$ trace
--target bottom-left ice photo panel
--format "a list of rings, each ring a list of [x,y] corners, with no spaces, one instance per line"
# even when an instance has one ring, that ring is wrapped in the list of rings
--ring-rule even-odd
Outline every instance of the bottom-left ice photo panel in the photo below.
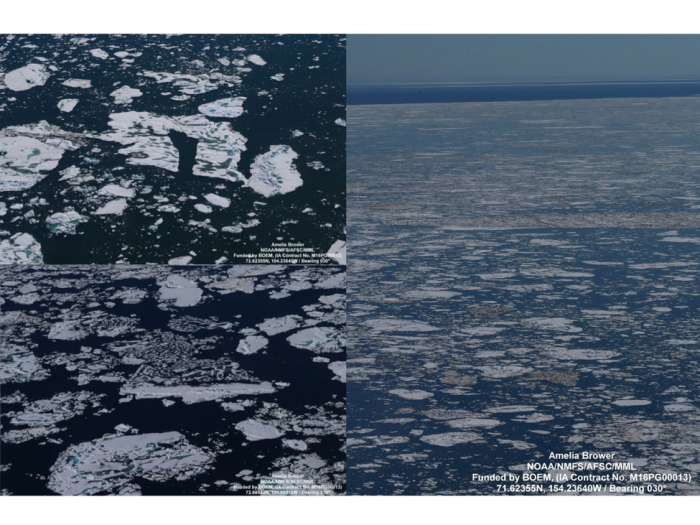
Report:
[[[118,266],[0,266],[0,494],[5,495],[339,495],[345,493],[346,452],[345,267],[261,266]]]

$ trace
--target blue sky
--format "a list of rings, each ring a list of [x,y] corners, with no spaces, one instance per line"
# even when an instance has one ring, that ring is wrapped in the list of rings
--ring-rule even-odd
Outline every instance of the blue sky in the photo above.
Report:
[[[527,82],[566,82],[689,79],[700,79],[700,35],[348,35],[347,50],[347,76],[349,85],[418,83]]]

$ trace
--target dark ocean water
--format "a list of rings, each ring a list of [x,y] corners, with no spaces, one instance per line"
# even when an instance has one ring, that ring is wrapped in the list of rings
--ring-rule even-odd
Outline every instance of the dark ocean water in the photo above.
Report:
[[[558,100],[620,98],[690,97],[700,95],[700,82],[694,81],[681,82],[598,83],[570,84],[525,84],[450,86],[417,85],[403,86],[392,85],[382,86],[348,86],[347,91],[348,105],[399,104],[434,103],[515,101]]]

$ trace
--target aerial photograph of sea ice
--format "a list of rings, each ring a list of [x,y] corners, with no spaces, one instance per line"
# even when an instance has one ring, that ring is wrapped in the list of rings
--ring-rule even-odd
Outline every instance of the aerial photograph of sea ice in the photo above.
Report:
[[[267,263],[332,264],[341,261],[345,243],[345,94],[346,60],[344,35],[0,35],[0,264],[224,264]]]
[[[348,39],[348,226],[351,256],[348,271],[348,493],[375,495],[455,494],[470,495],[695,495],[700,494],[700,193],[700,36],[358,35]]]
[[[8,265],[0,268],[0,495],[336,495],[345,493],[345,271],[341,266],[215,265],[176,267],[153,265]]]

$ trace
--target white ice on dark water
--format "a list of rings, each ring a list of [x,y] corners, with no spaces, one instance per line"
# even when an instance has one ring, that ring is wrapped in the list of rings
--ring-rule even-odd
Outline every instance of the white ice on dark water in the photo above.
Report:
[[[216,206],[227,208],[229,207],[231,202],[230,199],[211,193],[204,196],[207,201]]]
[[[197,151],[193,171],[194,175],[224,179],[231,181],[246,180],[236,167],[245,148],[246,139],[239,133],[232,129],[229,122],[212,122],[201,115],[174,117],[157,116],[147,112],[110,113],[110,126],[113,130],[98,137],[104,140],[117,142],[128,147],[119,150],[120,154],[128,155],[128,164],[153,166],[177,172],[179,165],[179,152],[167,135],[171,130],[185,133],[188,137],[198,139]]]
[[[237,352],[246,355],[250,355],[256,353],[260,350],[268,346],[268,340],[262,336],[250,335],[240,341],[236,349]]]
[[[113,200],[107,203],[95,211],[93,215],[113,215],[111,214],[119,215],[125,210],[128,204],[127,200],[122,198]]]
[[[130,198],[134,196],[134,190],[120,186],[116,184],[108,184],[102,188],[98,191],[98,195],[111,195],[113,196]]]
[[[40,245],[33,236],[27,233],[18,233],[7,239],[0,241],[0,265],[9,264],[43,264],[43,258]]]
[[[58,107],[60,111],[68,113],[72,111],[78,103],[80,99],[63,99],[58,102],[57,108]]]
[[[7,87],[13,91],[25,91],[38,86],[43,86],[50,76],[44,65],[38,64],[33,63],[18,69],[13,70],[5,74],[4,78],[4,82]]]
[[[198,111],[206,116],[224,118],[236,118],[243,114],[243,104],[247,97],[236,97],[232,98],[222,99],[198,106]]]
[[[137,399],[180,398],[187,404],[197,403],[245,395],[273,394],[278,390],[269,382],[261,383],[238,383],[203,385],[163,386],[144,384],[136,386],[125,386],[120,391],[121,395],[134,395]]]
[[[109,58],[109,54],[103,50],[98,48],[90,50],[90,53],[93,57],[103,59],[103,60]]]
[[[83,144],[79,135],[65,131],[44,121],[33,124],[6,127],[0,131],[0,191],[21,191],[31,187],[44,178],[48,172],[55,168],[66,151],[72,151],[80,148]]]
[[[115,99],[114,101],[116,104],[124,105],[129,104],[133,101],[133,98],[140,97],[144,94],[138,89],[132,88],[126,85],[114,91],[109,95]]]
[[[91,80],[83,79],[69,79],[61,83],[65,86],[75,88],[86,89],[92,87]]]
[[[274,426],[263,423],[256,420],[246,420],[236,425],[236,429],[245,434],[247,441],[256,441],[270,439],[277,439],[284,435],[284,432]]]
[[[248,61],[254,64],[259,66],[263,66],[267,64],[267,62],[258,55],[256,54],[251,54],[246,57]]]
[[[293,162],[298,156],[289,145],[275,145],[270,147],[268,152],[257,156],[250,168],[251,176],[246,182],[247,186],[265,197],[269,197],[279,194],[286,194],[301,186],[303,182],[300,175],[294,166]]]
[[[143,478],[150,481],[165,481],[171,479],[185,480],[203,472],[207,469],[212,460],[211,456],[205,451],[190,444],[184,436],[177,431],[160,433],[129,435],[113,434],[94,440],[71,446],[60,455],[52,468],[48,486],[53,491],[62,495],[89,495],[99,493],[123,493],[140,494],[139,486],[129,483],[136,478]]]
[[[76,234],[76,226],[89,220],[88,217],[83,216],[75,211],[71,210],[70,211],[55,213],[48,217],[46,221],[49,230],[55,233],[71,234],[72,235]]]
[[[200,301],[203,292],[195,283],[179,275],[174,274],[169,276],[165,282],[161,283],[161,287],[159,291],[161,301],[168,301],[175,300],[174,305],[178,307],[187,307],[195,305]]]
[[[330,327],[314,327],[302,330],[286,338],[293,347],[309,350],[317,354],[324,353],[338,353],[344,351],[345,343],[345,335],[337,329]]]

